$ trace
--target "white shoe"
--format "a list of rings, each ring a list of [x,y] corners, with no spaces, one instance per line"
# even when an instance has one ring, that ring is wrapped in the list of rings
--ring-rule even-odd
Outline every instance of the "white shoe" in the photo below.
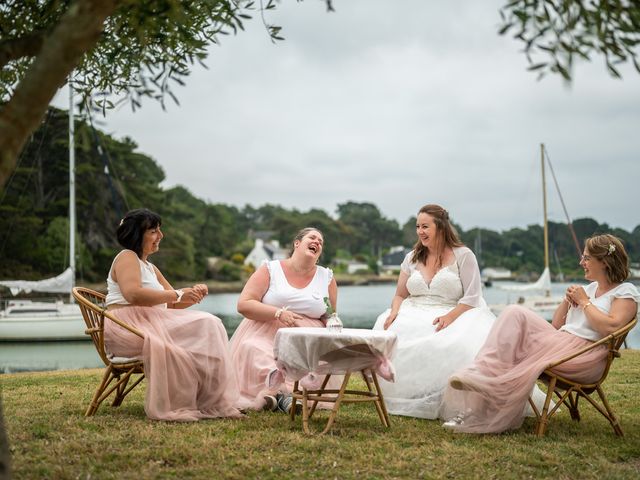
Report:
[[[459,414],[454,417],[448,421],[444,422],[442,426],[446,428],[451,428],[453,429],[462,425],[463,425],[464,421],[464,416],[461,414]]]

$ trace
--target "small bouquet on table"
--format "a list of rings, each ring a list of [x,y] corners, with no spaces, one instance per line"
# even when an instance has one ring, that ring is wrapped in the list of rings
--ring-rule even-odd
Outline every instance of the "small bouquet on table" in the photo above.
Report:
[[[324,301],[326,308],[327,320],[325,325],[328,330],[332,332],[340,333],[342,331],[343,325],[338,315],[335,311],[331,305],[328,297],[324,297]]]

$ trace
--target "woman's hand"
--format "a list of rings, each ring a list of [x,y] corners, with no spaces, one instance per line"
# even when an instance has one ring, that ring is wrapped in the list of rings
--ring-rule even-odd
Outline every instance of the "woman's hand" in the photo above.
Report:
[[[385,330],[387,330],[395,320],[397,317],[398,313],[396,312],[390,312],[390,313],[384,323],[383,328]]]
[[[435,318],[432,324],[437,326],[436,327],[435,331],[437,332],[449,326],[455,319],[448,315],[443,315],[445,316],[437,317]]]
[[[197,284],[190,288],[183,288],[183,294],[180,303],[184,303],[193,305],[201,302],[204,297],[208,294],[208,289],[206,285],[202,284]]]
[[[571,305],[575,307],[579,306],[583,306],[589,302],[590,300],[583,287],[578,285],[572,285],[567,288],[566,297],[568,301]]]
[[[301,320],[305,317],[289,310],[282,310],[277,321],[281,323],[286,327],[294,327],[298,326],[297,321]]]

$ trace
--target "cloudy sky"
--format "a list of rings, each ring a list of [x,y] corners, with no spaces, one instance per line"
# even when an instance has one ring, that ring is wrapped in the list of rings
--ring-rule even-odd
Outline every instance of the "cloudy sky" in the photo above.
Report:
[[[637,195],[640,177],[640,76],[630,68],[623,68],[624,80],[610,78],[600,57],[576,67],[574,83],[569,87],[555,76],[537,80],[515,40],[497,35],[500,8],[504,0],[428,2],[424,1],[334,0],[335,12],[327,13],[322,0],[284,1],[268,20],[283,27],[284,42],[272,44],[259,18],[247,22],[245,33],[223,38],[220,45],[211,49],[207,70],[196,66],[185,87],[175,88],[181,106],[169,103],[166,112],[149,100],[135,114],[127,106],[101,120],[101,128],[119,138],[129,136],[137,142],[140,150],[154,158],[166,171],[165,187],[181,184],[203,200],[240,206],[271,203],[305,211],[316,206],[334,216],[336,205],[345,201],[374,202],[384,215],[403,223],[425,203],[440,203],[465,230],[477,226],[499,230],[542,222],[539,144],[545,143],[571,217],[588,217],[630,230],[640,223]],[[561,206],[548,176],[550,220],[565,221]],[[54,103],[65,108],[66,93],[60,92]]]

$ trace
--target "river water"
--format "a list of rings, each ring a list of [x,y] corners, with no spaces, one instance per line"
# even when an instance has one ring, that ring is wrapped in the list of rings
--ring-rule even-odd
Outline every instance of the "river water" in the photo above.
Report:
[[[0,343],[0,373],[88,368],[99,367],[103,365],[90,341],[70,342]],[[344,286],[339,288],[338,311],[345,326],[357,328],[371,328],[379,314],[388,308],[395,291],[395,284],[378,284],[363,286]],[[242,319],[236,311],[237,293],[231,294],[212,294],[205,298],[198,308],[216,315],[221,318],[230,337]],[[495,286],[484,288],[484,296],[488,304],[514,303],[517,299],[518,293],[500,289]],[[629,348],[640,348],[640,329],[635,327],[626,340]],[[552,295],[562,295],[568,284],[553,284]]]

